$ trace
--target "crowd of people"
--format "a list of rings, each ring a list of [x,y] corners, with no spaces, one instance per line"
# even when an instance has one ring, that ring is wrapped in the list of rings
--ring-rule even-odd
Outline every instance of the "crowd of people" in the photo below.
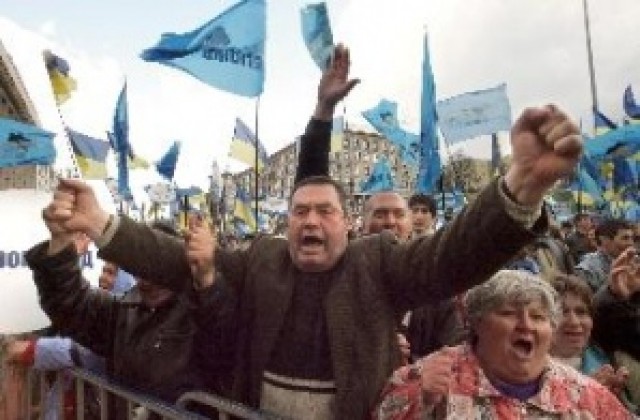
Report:
[[[305,419],[522,418],[583,418],[626,419],[635,416],[640,395],[640,332],[640,263],[637,257],[640,225],[620,220],[600,220],[595,227],[591,215],[577,214],[571,226],[558,226],[544,204],[545,192],[575,169],[582,150],[579,128],[554,104],[525,110],[511,128],[512,160],[507,173],[492,182],[452,220],[437,229],[436,204],[431,196],[417,193],[407,199],[393,191],[377,192],[367,199],[362,212],[362,232],[354,236],[344,187],[328,176],[331,123],[335,107],[360,81],[349,78],[349,50],[339,44],[319,83],[316,108],[302,138],[295,184],[290,194],[286,237],[259,235],[244,246],[218,243],[215,227],[193,214],[184,233],[159,225],[148,225],[102,210],[91,188],[80,180],[62,179],[43,215],[51,239],[34,246],[26,255],[43,307],[57,334],[74,340],[104,362],[104,373],[122,384],[172,403],[184,392],[197,389],[220,395],[285,418]],[[113,270],[127,270],[138,282],[122,295],[91,287],[81,274],[73,241],[79,234],[90,238]],[[121,418],[126,407],[112,402],[113,418]],[[214,417],[204,406],[192,410]]]

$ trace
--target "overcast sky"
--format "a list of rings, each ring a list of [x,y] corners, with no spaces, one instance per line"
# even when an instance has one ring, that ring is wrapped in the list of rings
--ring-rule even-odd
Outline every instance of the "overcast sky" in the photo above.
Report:
[[[184,32],[197,27],[236,2],[232,1],[154,0],[83,2],[68,0],[3,0],[0,9],[0,37],[18,65],[46,128],[59,131],[59,123],[40,56],[43,46],[68,59],[79,88],[76,93],[61,109],[65,119],[74,129],[102,137],[110,125],[116,98],[126,77],[128,83],[131,141],[137,153],[156,161],[175,139],[184,143],[175,179],[180,185],[206,185],[212,158],[218,158],[222,168],[238,169],[239,165],[226,162],[236,115],[253,126],[255,101],[222,92],[173,69],[139,60],[140,51],[156,43],[162,31]],[[591,127],[591,102],[581,0],[327,0],[335,40],[346,43],[352,50],[352,75],[363,80],[345,103],[348,125],[372,131],[359,114],[383,97],[399,102],[400,121],[412,130],[418,132],[421,81],[422,35],[427,28],[438,99],[506,83],[514,118],[526,107],[556,102],[587,128]],[[299,9],[308,2],[296,0],[270,0],[268,6],[267,74],[264,93],[260,101],[259,134],[270,154],[284,146],[302,132],[312,110],[319,73],[305,49],[300,33]],[[600,109],[616,121],[622,118],[622,93],[630,83],[640,95],[640,38],[637,34],[640,17],[640,0],[590,0],[589,5]],[[470,154],[486,157],[490,154],[486,137],[466,142],[463,146]],[[133,173],[133,184],[150,182],[156,175]],[[66,151],[60,151],[60,165],[67,163]]]

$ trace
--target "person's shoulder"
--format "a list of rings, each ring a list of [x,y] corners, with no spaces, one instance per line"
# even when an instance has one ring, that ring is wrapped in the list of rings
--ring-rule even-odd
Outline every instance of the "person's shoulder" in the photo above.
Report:
[[[265,258],[272,258],[284,252],[288,252],[288,240],[284,237],[279,235],[263,234],[258,234],[251,242],[248,248],[249,254],[255,255],[259,255]]]
[[[600,392],[600,388],[607,390],[601,384],[587,375],[580,372],[574,368],[566,364],[551,358],[548,367],[547,380],[551,381],[553,386],[560,384],[564,387],[578,391],[584,389],[596,389],[596,392]]]
[[[552,376],[548,379],[553,382],[550,389],[567,391],[563,395],[570,397],[577,406],[601,419],[604,414],[610,419],[630,418],[632,417],[626,417],[627,411],[614,394],[607,388],[596,380],[587,375],[581,373],[571,367],[552,359],[550,366]],[[560,398],[558,394],[554,397]]]

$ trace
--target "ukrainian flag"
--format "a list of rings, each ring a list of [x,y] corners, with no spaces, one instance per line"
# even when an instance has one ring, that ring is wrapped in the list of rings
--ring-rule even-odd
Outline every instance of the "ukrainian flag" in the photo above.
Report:
[[[256,231],[257,227],[255,216],[250,200],[250,198],[246,191],[242,187],[236,186],[236,193],[233,216],[236,219],[242,220],[252,231]]]
[[[345,136],[344,127],[345,124],[343,116],[333,118],[331,136],[330,151],[334,153],[339,152],[343,150],[343,144]]]
[[[72,130],[67,130],[71,141],[72,149],[75,155],[80,170],[84,179],[104,179],[107,177],[106,158],[110,147],[108,142],[93,138]]]
[[[257,140],[255,136],[243,121],[236,117],[236,122],[234,130],[234,136],[230,148],[229,156],[251,166],[255,166],[256,156],[256,143],[258,147],[258,168],[259,170],[267,164],[267,155],[264,146]]]
[[[72,92],[76,90],[77,86],[77,82],[73,78],[69,76],[69,65],[66,60],[54,54],[50,50],[45,50],[43,54],[46,67],[50,80],[55,100],[57,105],[60,105],[69,99]]]

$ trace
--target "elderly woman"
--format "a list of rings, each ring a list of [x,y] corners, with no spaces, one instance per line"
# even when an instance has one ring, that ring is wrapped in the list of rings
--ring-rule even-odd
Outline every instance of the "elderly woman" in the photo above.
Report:
[[[381,401],[373,416],[380,419],[442,418],[451,419],[510,419],[565,418],[628,419],[632,417],[612,393],[597,382],[554,360],[549,355],[553,333],[559,317],[559,301],[556,293],[550,285],[536,276],[522,271],[502,270],[488,281],[468,292],[466,306],[471,333],[470,343],[452,348],[445,348],[422,359],[415,365],[404,367],[395,372],[383,393]]]

